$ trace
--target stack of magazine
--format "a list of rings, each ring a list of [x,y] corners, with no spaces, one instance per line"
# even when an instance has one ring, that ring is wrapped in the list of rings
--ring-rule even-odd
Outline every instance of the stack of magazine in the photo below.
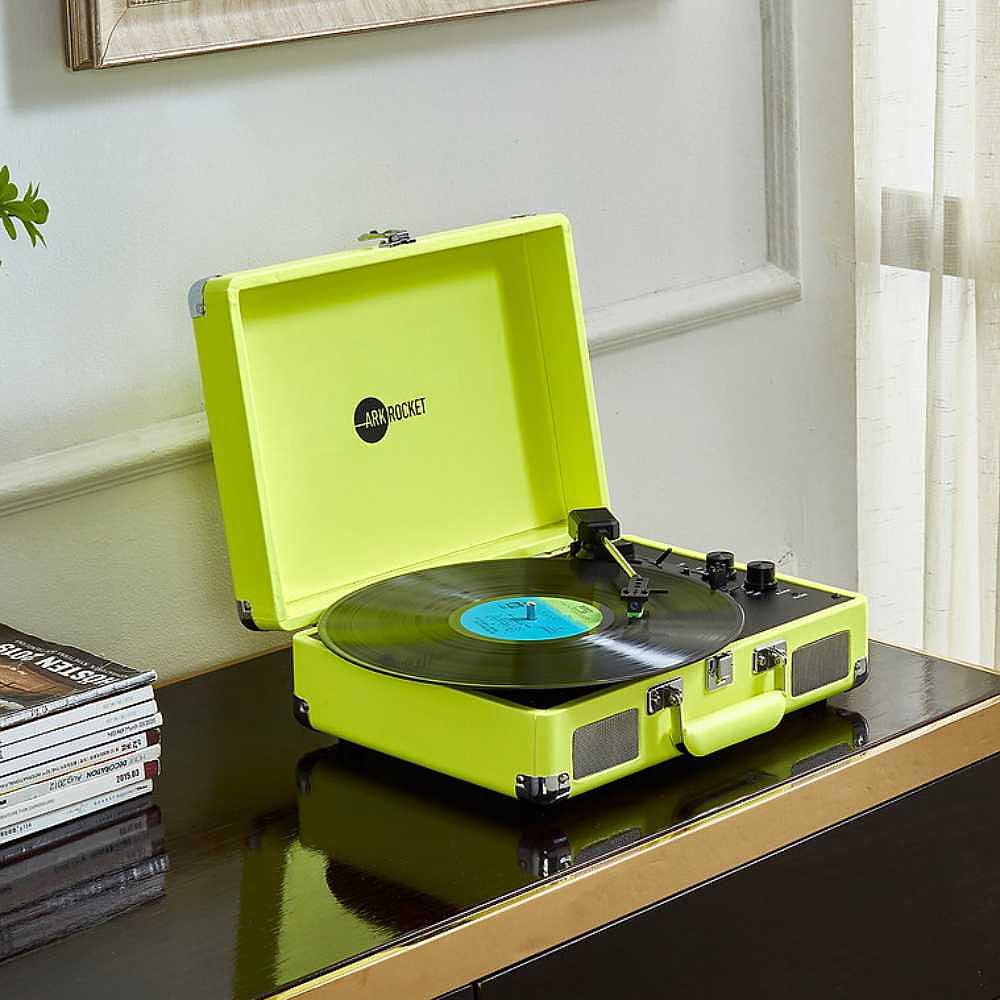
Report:
[[[0,624],[0,846],[147,795],[160,768],[160,716],[153,694],[154,671],[137,671],[72,647],[51,643]]]

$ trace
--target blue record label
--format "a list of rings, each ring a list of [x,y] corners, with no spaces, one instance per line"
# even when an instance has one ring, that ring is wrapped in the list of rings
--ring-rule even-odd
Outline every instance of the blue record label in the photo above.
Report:
[[[458,618],[459,626],[471,635],[483,638],[504,641],[538,641],[568,638],[578,636],[597,628],[603,621],[602,611],[595,605],[567,598],[532,596],[517,596],[486,601],[466,609]]]

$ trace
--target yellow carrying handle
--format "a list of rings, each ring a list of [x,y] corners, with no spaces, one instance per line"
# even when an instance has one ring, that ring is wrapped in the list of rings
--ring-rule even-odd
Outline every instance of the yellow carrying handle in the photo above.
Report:
[[[783,717],[785,709],[785,698],[781,691],[771,691],[754,697],[691,722],[684,721],[682,707],[682,737],[686,750],[696,756],[704,756],[749,738],[769,731],[776,727]]]

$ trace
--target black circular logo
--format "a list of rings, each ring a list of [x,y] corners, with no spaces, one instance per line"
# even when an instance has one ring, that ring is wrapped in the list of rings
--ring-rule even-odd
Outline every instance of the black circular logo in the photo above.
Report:
[[[361,440],[367,443],[377,443],[384,437],[388,429],[389,417],[386,405],[376,397],[365,397],[357,406],[354,412],[354,427]]]

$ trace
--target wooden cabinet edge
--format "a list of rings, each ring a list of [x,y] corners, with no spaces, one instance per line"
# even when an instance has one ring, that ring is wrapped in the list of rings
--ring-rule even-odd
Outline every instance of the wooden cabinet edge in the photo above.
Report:
[[[531,890],[506,903],[496,905],[413,944],[392,948],[278,994],[279,1000],[364,1000],[388,995],[439,996],[748,863],[933,782],[1000,751],[1000,695],[889,741],[682,829]],[[742,822],[741,837],[733,837],[727,825],[738,818]]]

